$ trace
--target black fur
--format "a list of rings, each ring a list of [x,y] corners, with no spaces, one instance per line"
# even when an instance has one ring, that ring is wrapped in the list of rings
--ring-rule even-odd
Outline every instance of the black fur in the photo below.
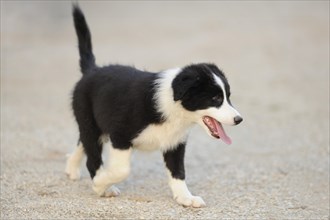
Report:
[[[217,74],[222,80],[224,82],[227,96],[227,100],[229,100],[230,92],[230,88],[226,78],[222,71],[218,69],[215,65],[211,64],[196,64],[185,67],[182,71],[173,81],[172,85],[174,93],[174,100],[176,101],[181,100],[183,107],[190,111],[194,111],[207,108],[211,106],[220,107],[223,101],[224,97],[221,87],[214,82],[213,73]]]
[[[159,79],[161,73],[154,73],[138,70],[132,67],[119,65],[111,65],[103,67],[96,66],[94,56],[92,50],[91,35],[83,14],[77,6],[73,6],[73,12],[74,24],[78,38],[81,70],[83,74],[81,80],[77,83],[73,93],[72,108],[78,124],[80,134],[80,138],[87,156],[87,167],[92,178],[96,175],[96,172],[102,164],[102,144],[100,140],[101,135],[108,134],[114,148],[125,150],[132,147],[132,142],[148,125],[155,124],[160,125],[166,121],[161,112],[158,111],[155,99],[155,93],[157,89],[155,82]],[[222,72],[213,64],[193,64],[182,69],[172,82],[173,96],[173,101],[179,101],[186,110],[190,111],[194,111],[207,108],[213,106],[220,107],[223,101],[223,93],[220,87],[215,83],[212,72],[216,74],[221,78],[225,85],[226,93],[230,94],[230,89],[226,78]],[[178,143],[177,147],[165,153],[164,158],[167,167],[174,178],[185,179],[184,166],[184,159],[185,143]]]
[[[184,158],[185,151],[185,147],[186,143],[181,143],[175,148],[164,153],[163,155],[166,166],[171,173],[172,177],[176,179],[179,179],[184,180],[185,178]]]
[[[131,142],[147,125],[161,123],[162,121],[161,114],[154,109],[155,104],[153,99],[155,88],[154,82],[157,78],[156,74],[149,73],[137,70],[132,67],[113,65],[101,68],[97,68],[89,74],[84,75],[77,84],[73,94],[73,100],[72,104],[79,128],[81,140],[88,156],[87,165],[92,177],[94,176],[96,171],[102,163],[101,157],[102,149],[99,139],[102,134],[109,134],[113,146],[120,149],[127,149],[132,146]]]
[[[92,50],[91,35],[87,24],[85,20],[85,18],[82,12],[78,6],[74,4],[73,10],[74,24],[76,32],[78,39],[79,50],[80,56],[80,62],[81,72],[84,74],[88,73],[91,70],[95,68],[95,59]]]
[[[96,67],[92,50],[91,37],[86,22],[82,13],[79,8],[74,7],[73,13],[76,30],[78,37],[80,56],[81,56],[80,63],[83,76],[74,89],[72,105],[74,113],[79,127],[80,139],[83,144],[87,158],[87,166],[92,178],[95,176],[96,171],[102,163],[101,152],[102,154],[102,145],[99,140],[102,134],[109,134],[112,143],[116,148],[123,149],[128,149],[132,145],[131,141],[149,124],[156,124],[162,122],[161,114],[156,111],[154,102],[155,82],[157,78],[157,74],[141,71],[129,66],[111,65],[104,67]]]

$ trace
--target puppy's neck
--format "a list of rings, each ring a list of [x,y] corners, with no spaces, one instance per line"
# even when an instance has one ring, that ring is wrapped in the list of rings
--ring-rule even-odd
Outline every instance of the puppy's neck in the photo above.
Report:
[[[174,96],[173,92],[172,83],[174,79],[182,70],[182,68],[174,68],[159,73],[156,82],[156,90],[154,98],[157,106],[158,111],[161,113],[163,118],[168,121],[180,121],[180,122],[188,125],[193,123],[193,119],[190,116],[190,112],[183,108],[180,101],[174,101]]]

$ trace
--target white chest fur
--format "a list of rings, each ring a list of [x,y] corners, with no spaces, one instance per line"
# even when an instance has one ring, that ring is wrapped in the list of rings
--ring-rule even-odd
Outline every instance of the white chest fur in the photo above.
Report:
[[[157,87],[157,90],[155,94],[155,98],[157,110],[162,113],[165,118],[166,118],[165,122],[159,125],[150,125],[147,127],[132,141],[133,147],[143,150],[154,150],[159,149],[164,152],[169,149],[174,148],[180,143],[185,142],[190,128],[193,124],[189,112],[183,109],[180,103],[174,102],[173,97],[172,81],[175,77],[182,70],[179,68],[175,68],[161,73],[160,77],[156,83]]]
[[[160,125],[150,125],[139,134],[138,137],[133,140],[133,147],[142,150],[155,150],[160,149],[161,151],[165,151],[172,148],[176,147],[180,143],[185,142],[190,128],[192,124],[183,123],[180,119],[175,121],[167,121]]]

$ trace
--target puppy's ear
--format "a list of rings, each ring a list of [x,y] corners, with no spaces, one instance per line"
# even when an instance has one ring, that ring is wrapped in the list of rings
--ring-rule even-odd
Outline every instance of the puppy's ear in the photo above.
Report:
[[[189,89],[197,85],[200,79],[200,77],[196,74],[189,72],[182,72],[173,80],[172,85],[174,96],[174,101],[182,100],[185,95],[188,91]]]

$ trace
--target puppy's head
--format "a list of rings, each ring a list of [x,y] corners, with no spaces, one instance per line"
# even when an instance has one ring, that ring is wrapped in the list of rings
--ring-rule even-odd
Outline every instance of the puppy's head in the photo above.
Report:
[[[230,87],[224,74],[214,64],[195,64],[186,67],[174,78],[172,85],[174,101],[181,102],[182,107],[193,114],[194,121],[201,125],[207,132],[211,136],[223,140],[225,143],[230,144],[231,140],[226,134],[221,124],[232,125],[237,125],[243,120],[239,113],[232,105],[230,99]]]

